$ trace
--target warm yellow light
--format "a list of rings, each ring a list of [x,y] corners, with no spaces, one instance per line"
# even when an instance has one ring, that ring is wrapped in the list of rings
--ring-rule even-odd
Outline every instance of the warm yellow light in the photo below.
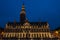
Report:
[[[58,34],[58,31],[54,32]]]
[[[4,32],[1,33],[4,34]]]

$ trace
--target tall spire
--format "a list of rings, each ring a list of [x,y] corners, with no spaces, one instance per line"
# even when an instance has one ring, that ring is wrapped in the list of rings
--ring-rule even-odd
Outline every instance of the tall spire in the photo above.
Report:
[[[21,12],[20,14],[25,14],[25,7],[23,2]]]
[[[20,14],[20,22],[24,23],[24,22],[26,19],[26,15],[24,3],[23,2],[22,7]]]

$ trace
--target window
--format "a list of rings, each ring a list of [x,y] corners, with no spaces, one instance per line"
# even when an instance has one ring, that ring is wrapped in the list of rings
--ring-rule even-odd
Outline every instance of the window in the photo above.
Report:
[[[10,37],[10,33],[8,33],[8,37]]]
[[[34,34],[34,38],[37,38],[38,36],[38,34]]]
[[[23,39],[25,36],[25,34],[23,34]]]
[[[44,34],[42,34],[42,39],[44,36]]]

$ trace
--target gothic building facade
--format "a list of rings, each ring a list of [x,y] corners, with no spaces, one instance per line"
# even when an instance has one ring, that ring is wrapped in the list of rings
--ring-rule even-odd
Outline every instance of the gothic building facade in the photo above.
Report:
[[[1,34],[1,40],[3,39],[4,40],[48,40],[54,38],[54,37],[51,33],[50,31],[48,22],[31,22],[27,20],[29,19],[26,19],[26,14],[24,4],[22,5],[22,9],[20,13],[20,22],[15,22],[17,21],[11,22],[9,22],[7,23],[5,28],[4,29],[4,30]]]

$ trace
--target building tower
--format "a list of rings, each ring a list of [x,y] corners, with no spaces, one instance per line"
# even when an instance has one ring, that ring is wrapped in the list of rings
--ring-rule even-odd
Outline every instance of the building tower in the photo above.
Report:
[[[24,5],[23,3],[22,8],[20,14],[20,22],[23,23],[25,22],[26,18],[26,14]]]

